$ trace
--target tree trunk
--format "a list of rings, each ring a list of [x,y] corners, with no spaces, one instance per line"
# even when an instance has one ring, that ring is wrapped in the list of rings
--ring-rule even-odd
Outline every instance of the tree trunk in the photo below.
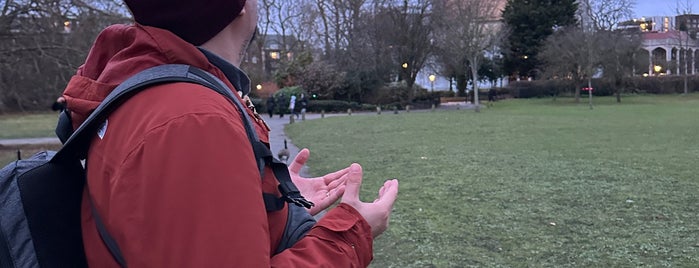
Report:
[[[479,98],[478,93],[478,70],[477,66],[479,66],[478,64],[478,60],[477,56],[472,58],[471,63],[471,69],[473,85],[474,102],[475,108],[475,112],[480,112]]]

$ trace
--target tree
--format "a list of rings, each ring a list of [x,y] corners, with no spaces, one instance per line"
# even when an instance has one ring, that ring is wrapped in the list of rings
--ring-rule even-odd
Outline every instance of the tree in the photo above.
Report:
[[[581,0],[579,3],[580,23],[596,31],[600,30],[609,31],[614,30],[620,22],[631,17],[633,13],[634,0]]]
[[[502,15],[505,23],[509,29],[509,33],[507,41],[507,50],[505,54],[505,71],[515,76],[535,77],[536,68],[540,63],[538,56],[542,43],[547,37],[553,33],[556,28],[575,25],[576,21],[577,0],[508,0]]]
[[[305,67],[303,74],[298,81],[305,91],[309,93],[312,96],[316,96],[321,99],[335,99],[335,93],[341,91],[345,80],[345,73],[339,72],[335,66],[324,61],[316,61]]]
[[[0,112],[15,111],[27,111],[47,109],[60,94],[77,67],[82,63],[95,37],[105,26],[114,23],[127,21],[123,14],[128,14],[117,1],[107,0],[97,0],[88,2],[63,0],[44,1],[38,0],[21,1],[17,0],[0,1],[0,87],[2,91],[0,98]]]
[[[405,80],[408,88],[408,101],[412,101],[415,93],[413,87],[418,73],[422,70],[431,54],[433,46],[433,40],[432,35],[434,19],[431,0],[418,0],[410,1],[404,0],[401,5],[387,5],[385,11],[389,19],[388,23],[391,27],[382,26],[388,31],[383,32],[389,37],[389,47],[392,52],[394,62],[393,64],[394,68],[399,70],[399,80]]]
[[[556,79],[570,79],[575,87],[575,101],[579,103],[581,86],[585,79],[591,78],[595,69],[594,67],[598,65],[597,53],[590,53],[594,48],[599,47],[597,44],[598,40],[592,35],[583,31],[578,27],[569,26],[558,30],[553,34],[547,38],[540,54],[540,59],[543,64],[545,77]]]
[[[435,35],[443,63],[455,70],[463,70],[466,77],[470,76],[473,84],[475,112],[479,112],[479,106],[478,87],[479,75],[478,71],[484,60],[484,54],[488,48],[497,47],[502,38],[502,33],[500,25],[496,19],[498,11],[496,2],[488,0],[463,0],[459,1],[441,1],[439,5],[435,5],[435,11],[442,18]]]
[[[604,78],[612,81],[614,86],[614,91],[618,102],[621,102],[621,92],[624,90],[623,79],[628,76],[632,75],[633,69],[635,62],[635,55],[641,43],[640,37],[637,33],[615,30],[619,23],[631,17],[633,12],[632,8],[634,3],[632,0],[582,0],[580,3],[579,14],[582,30],[591,34],[597,41],[598,46],[594,48],[595,55],[598,59],[597,63],[602,70]]]
[[[638,51],[641,45],[641,39],[639,35],[635,33],[625,33],[618,31],[601,31],[596,33],[600,45],[599,49],[600,55],[600,66],[602,67],[604,78],[612,81],[614,86],[614,90],[617,102],[621,103],[621,94],[624,90],[623,79],[632,75],[636,59],[635,55]]]

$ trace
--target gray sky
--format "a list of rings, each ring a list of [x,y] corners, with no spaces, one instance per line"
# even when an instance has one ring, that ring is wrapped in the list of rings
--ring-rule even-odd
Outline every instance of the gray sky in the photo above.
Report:
[[[677,0],[636,0],[635,11],[635,18],[645,17],[660,16],[671,16],[676,15]],[[699,0],[680,0],[678,1],[685,4],[689,3],[692,7],[693,15],[699,13]]]

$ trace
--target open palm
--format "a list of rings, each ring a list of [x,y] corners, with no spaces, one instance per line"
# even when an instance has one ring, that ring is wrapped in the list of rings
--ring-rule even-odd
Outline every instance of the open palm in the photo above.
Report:
[[[304,166],[310,155],[309,149],[302,149],[289,166],[289,171],[293,182],[299,190],[302,196],[316,205],[307,210],[311,215],[315,215],[324,210],[337,201],[343,195],[349,167],[320,177],[310,178],[304,178],[299,175],[301,168]]]

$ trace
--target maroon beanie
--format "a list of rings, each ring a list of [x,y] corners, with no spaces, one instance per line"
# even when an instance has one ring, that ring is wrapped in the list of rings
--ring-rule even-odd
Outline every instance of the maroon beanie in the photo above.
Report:
[[[202,1],[198,0],[124,0],[126,4],[131,11],[136,22],[143,25],[156,27],[168,30],[172,32],[188,42],[198,46],[209,40],[217,34],[238,16],[245,4],[246,0],[206,0]]]

